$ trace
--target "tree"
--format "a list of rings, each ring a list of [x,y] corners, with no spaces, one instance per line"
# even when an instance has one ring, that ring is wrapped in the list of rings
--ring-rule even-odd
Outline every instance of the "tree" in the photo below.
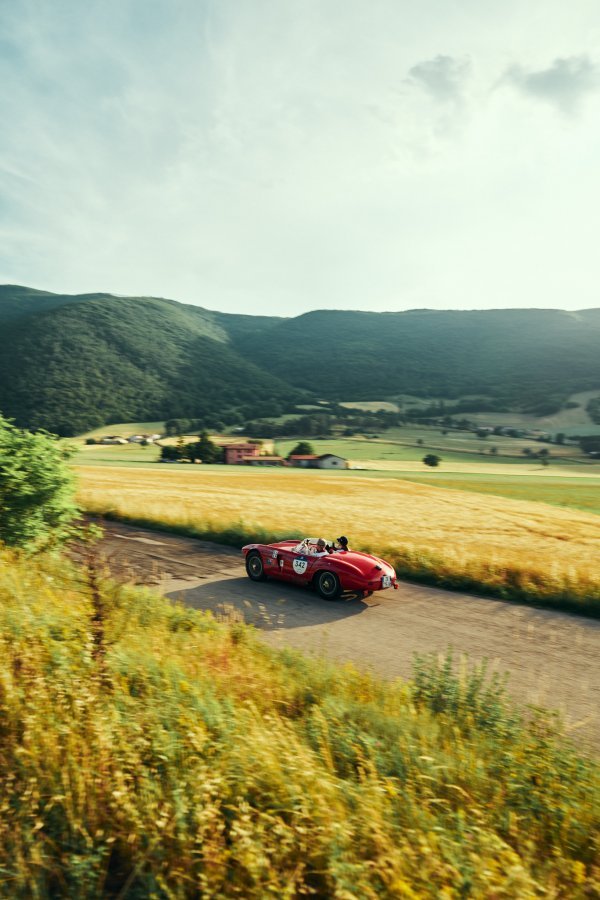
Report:
[[[0,415],[0,540],[9,546],[38,550],[63,541],[73,534],[72,522],[80,513],[74,502],[74,477],[66,462],[73,452],[60,443],[57,437],[46,432],[34,433],[16,428]]]
[[[165,434],[168,436],[182,435],[188,432],[191,424],[189,419],[173,418],[165,421]]]
[[[314,449],[312,445],[308,442],[304,441],[300,441],[288,455],[288,460],[291,455],[314,455]]]
[[[442,458],[435,454],[427,454],[422,461],[426,466],[433,467],[437,467],[442,460]]]
[[[178,447],[171,445],[161,445],[160,452],[160,456],[161,460],[168,461],[175,461],[181,458]]]
[[[208,464],[221,462],[223,454],[222,448],[215,444],[209,437],[207,431],[202,431],[198,441],[188,445],[187,446],[185,455],[193,462],[198,459],[203,463]]]

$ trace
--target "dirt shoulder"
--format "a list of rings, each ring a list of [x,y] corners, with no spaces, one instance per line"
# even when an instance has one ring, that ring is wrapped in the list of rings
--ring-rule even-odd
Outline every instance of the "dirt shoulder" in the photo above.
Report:
[[[404,583],[398,591],[379,592],[367,601],[350,598],[328,603],[310,591],[274,582],[256,584],[247,579],[239,551],[202,541],[106,522],[101,552],[116,575],[155,587],[172,600],[222,615],[238,615],[261,630],[265,641],[276,647],[288,646],[367,667],[386,677],[410,677],[414,653],[444,652],[451,645],[456,655],[466,653],[473,662],[487,657],[493,670],[510,673],[509,690],[520,703],[539,705],[558,710],[576,742],[595,749],[600,749],[600,622],[570,615]]]

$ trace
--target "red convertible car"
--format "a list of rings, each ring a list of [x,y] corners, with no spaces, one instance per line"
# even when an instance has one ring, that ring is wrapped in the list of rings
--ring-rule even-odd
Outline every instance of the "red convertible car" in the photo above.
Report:
[[[343,549],[327,550],[323,539],[305,538],[284,541],[271,544],[248,544],[241,549],[245,557],[246,570],[250,579],[257,582],[272,578],[315,588],[323,599],[334,600],[346,591],[369,596],[375,591],[393,587],[398,588],[395,570],[389,563],[369,554]]]

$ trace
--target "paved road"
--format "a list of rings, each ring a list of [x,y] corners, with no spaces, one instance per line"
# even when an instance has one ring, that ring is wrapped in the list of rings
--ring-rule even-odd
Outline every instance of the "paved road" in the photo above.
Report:
[[[155,585],[168,597],[195,608],[227,615],[240,615],[261,630],[266,641],[273,646],[289,646],[368,667],[386,677],[410,676],[413,653],[443,652],[451,645],[456,654],[466,653],[473,662],[487,658],[496,670],[510,672],[509,689],[518,701],[559,710],[574,738],[583,745],[600,749],[600,622],[579,617],[403,583],[398,591],[379,592],[367,600],[351,598],[328,603],[309,591],[275,582],[255,584],[247,578],[238,551],[205,542],[108,523],[102,549],[114,570],[128,573],[135,582]]]

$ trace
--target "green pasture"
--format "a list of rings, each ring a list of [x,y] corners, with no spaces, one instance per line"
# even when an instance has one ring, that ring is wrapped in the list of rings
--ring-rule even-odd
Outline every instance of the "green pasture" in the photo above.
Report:
[[[151,444],[145,447],[138,444],[116,445],[104,445],[100,444],[90,445],[79,443],[73,462],[77,465],[112,465],[121,466],[125,465],[140,466],[157,463],[160,453],[160,448],[156,445]],[[68,443],[77,443],[72,441]]]
[[[421,438],[426,446],[439,449],[446,452],[456,451],[463,453],[490,455],[490,449],[496,448],[498,456],[524,458],[523,450],[529,449],[533,452],[538,452],[545,447],[552,457],[568,457],[574,459],[586,459],[577,445],[559,445],[538,441],[532,438],[513,438],[503,435],[490,435],[485,438],[480,438],[472,432],[458,431],[448,431],[445,435],[442,429],[412,425],[389,429],[381,434],[381,440],[394,441],[404,444],[414,444]]]
[[[321,439],[303,438],[311,443],[317,454],[332,453],[357,462],[372,460],[393,461],[420,461],[427,452],[434,451],[446,462],[463,463],[472,461],[511,464],[532,464],[521,451],[527,447],[535,453],[544,448],[549,449],[551,464],[558,464],[583,462],[587,459],[576,446],[568,448],[519,439],[504,439],[503,443],[491,439],[479,440],[476,436],[465,433],[443,435],[438,429],[426,429],[401,428],[388,430],[372,437],[366,436],[351,438],[327,438]],[[298,443],[299,438],[275,441],[276,453],[285,457]],[[490,454],[491,447],[497,447],[498,454]]]
[[[402,473],[402,480],[428,484],[449,489],[506,497],[512,499],[542,502],[555,506],[572,508],[600,515],[600,469],[598,478],[556,477],[549,478],[544,476],[526,475],[505,476],[501,475],[487,476],[479,473],[467,474],[457,474],[434,471],[421,475]]]

